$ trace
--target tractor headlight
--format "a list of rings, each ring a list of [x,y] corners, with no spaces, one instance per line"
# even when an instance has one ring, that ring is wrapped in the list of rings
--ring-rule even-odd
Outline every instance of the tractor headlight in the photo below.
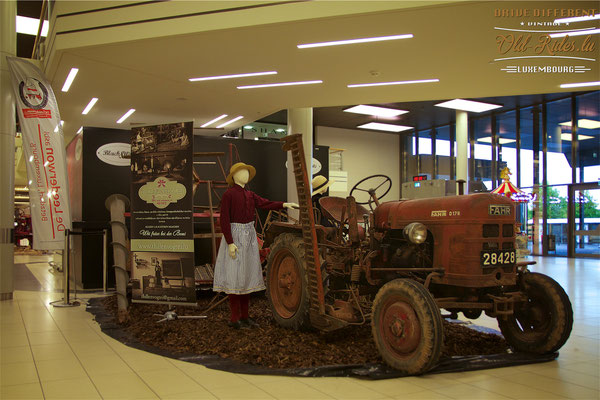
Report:
[[[406,226],[403,231],[405,237],[413,243],[418,244],[425,242],[427,235],[427,230],[426,226],[418,222],[414,222]]]

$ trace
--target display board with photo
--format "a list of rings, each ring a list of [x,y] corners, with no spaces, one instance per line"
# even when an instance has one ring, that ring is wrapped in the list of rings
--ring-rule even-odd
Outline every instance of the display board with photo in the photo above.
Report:
[[[186,303],[195,304],[194,270],[193,259],[194,246],[193,239],[193,192],[192,188],[193,132],[192,122],[187,122],[144,127],[133,128],[131,139],[131,232],[133,302]]]

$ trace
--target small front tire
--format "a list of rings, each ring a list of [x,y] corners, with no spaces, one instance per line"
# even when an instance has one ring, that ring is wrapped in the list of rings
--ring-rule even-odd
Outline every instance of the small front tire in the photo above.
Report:
[[[385,284],[378,292],[373,303],[372,332],[376,346],[385,362],[392,367],[409,374],[422,374],[432,368],[437,362],[442,351],[443,339],[443,321],[438,307],[432,296],[422,284],[409,279],[396,279]]]

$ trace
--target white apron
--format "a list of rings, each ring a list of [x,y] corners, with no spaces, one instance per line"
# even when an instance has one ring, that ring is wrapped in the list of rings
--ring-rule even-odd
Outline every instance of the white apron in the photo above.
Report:
[[[231,223],[231,231],[234,243],[238,247],[237,256],[234,260],[230,257],[226,240],[222,238],[217,256],[214,274],[213,291],[220,292],[224,292],[228,294],[244,294],[264,290],[265,286],[262,271],[254,222],[250,222],[245,224],[235,223]]]

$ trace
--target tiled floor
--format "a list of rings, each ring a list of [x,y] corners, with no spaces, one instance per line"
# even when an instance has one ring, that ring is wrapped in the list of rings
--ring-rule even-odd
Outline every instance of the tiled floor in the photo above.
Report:
[[[15,263],[25,263],[39,282],[44,291],[15,291],[14,300],[0,302],[1,356],[0,399],[91,399],[95,398],[122,399],[406,399],[600,399],[599,349],[600,339],[600,263],[596,260],[571,260],[563,258],[537,258],[538,264],[531,269],[550,275],[560,282],[569,294],[574,310],[575,320],[573,333],[556,361],[540,364],[461,373],[430,375],[375,381],[346,378],[305,378],[233,374],[159,356],[130,348],[103,334],[83,306],[72,308],[53,308],[49,302],[63,297],[56,289],[60,287],[60,276],[49,272],[45,258],[17,256]],[[497,328],[495,320],[482,316],[476,323]]]

